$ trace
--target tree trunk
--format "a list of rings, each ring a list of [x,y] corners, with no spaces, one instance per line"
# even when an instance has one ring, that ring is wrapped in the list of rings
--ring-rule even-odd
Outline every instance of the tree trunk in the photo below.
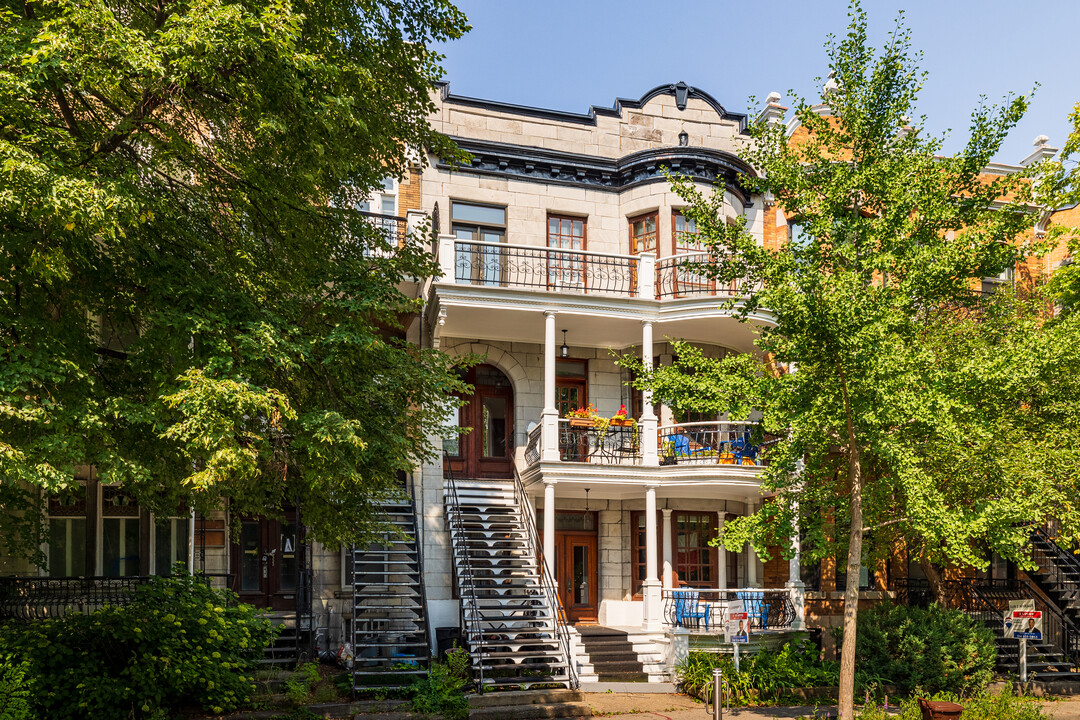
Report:
[[[940,605],[945,606],[946,600],[940,574],[937,569],[932,564],[925,553],[920,553],[919,561],[928,583],[934,599]]]
[[[861,459],[852,428],[849,422],[849,443],[848,454],[851,491],[850,498],[851,520],[847,566],[847,583],[844,596],[843,642],[841,655],[839,691],[839,718],[843,720],[854,720],[853,704],[854,692],[855,658],[860,569],[861,565],[863,538],[862,528],[863,522],[861,488]]]

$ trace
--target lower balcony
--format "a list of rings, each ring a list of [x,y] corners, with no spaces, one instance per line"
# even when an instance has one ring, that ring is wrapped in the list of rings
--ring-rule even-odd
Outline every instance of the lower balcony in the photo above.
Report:
[[[740,600],[747,615],[747,620],[736,620],[740,624],[735,630],[743,629],[750,635],[785,632],[790,631],[798,619],[798,614],[788,589],[713,589],[680,588],[662,590],[662,621],[665,629],[672,630],[679,628],[694,634],[723,635],[728,619],[729,602]]]

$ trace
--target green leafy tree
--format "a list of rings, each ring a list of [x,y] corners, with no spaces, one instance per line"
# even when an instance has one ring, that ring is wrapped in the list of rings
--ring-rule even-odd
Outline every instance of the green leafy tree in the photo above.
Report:
[[[359,539],[377,513],[374,502],[393,491],[396,476],[430,454],[427,438],[450,394],[464,389],[446,356],[404,342],[406,325],[420,307],[407,283],[436,272],[422,237],[394,238],[352,208],[387,176],[404,177],[411,150],[452,156],[453,147],[429,126],[432,86],[442,73],[431,43],[459,37],[467,28],[464,16],[443,0],[172,2],[32,0],[0,3],[0,395],[0,507],[9,515],[0,526],[7,551],[33,554],[41,527],[36,497],[71,485],[78,466],[94,466],[103,482],[118,483],[152,511],[170,514],[186,502],[205,512],[228,500],[235,512],[275,514],[284,504],[299,502],[317,538],[330,543]]]
[[[1045,163],[1040,189],[1047,205],[1054,209],[1076,207],[1080,202],[1080,133],[1080,102],[1073,109],[1070,118],[1073,128],[1058,159],[1052,162]],[[1064,313],[1072,313],[1080,304],[1080,267],[1074,261],[1061,266],[1050,280],[1051,295]],[[1051,226],[1047,239],[1052,244],[1065,245],[1071,258],[1075,260],[1080,250],[1080,228],[1060,223]]]
[[[739,278],[747,294],[729,307],[745,323],[768,314],[772,322],[758,326],[757,353],[710,360],[681,343],[676,364],[643,373],[639,384],[678,408],[748,417],[751,408],[760,408],[762,429],[783,439],[768,448],[761,490],[777,496],[754,515],[728,523],[720,540],[731,550],[751,542],[759,554],[776,544],[790,555],[792,535],[805,531],[804,550],[812,559],[847,551],[840,687],[841,716],[852,718],[859,567],[898,537],[910,539],[930,564],[985,565],[986,543],[1006,557],[1022,560],[1028,533],[1016,525],[1051,514],[1072,518],[1074,490],[1059,481],[1076,477],[1071,453],[1052,469],[1027,468],[1029,450],[1041,460],[1054,457],[1049,437],[1032,443],[1037,428],[1053,427],[1053,382],[1076,365],[1064,356],[1070,329],[1028,340],[1010,330],[1011,315],[972,291],[982,277],[1000,274],[1034,250],[1024,241],[1033,221],[1025,173],[987,176],[982,172],[1028,105],[1025,97],[1010,98],[1001,106],[981,106],[972,113],[970,139],[956,156],[940,157],[942,140],[924,133],[913,109],[923,78],[901,19],[880,52],[868,46],[866,16],[855,2],[847,34],[826,44],[833,81],[824,87],[828,113],[799,98],[794,109],[801,127],[790,138],[783,124],[755,123],[747,155],[760,174],[752,183],[756,191],[772,198],[793,224],[792,240],[765,248],[741,226],[724,221],[722,193],[702,194],[688,178],[672,178],[712,255],[712,262],[691,267],[724,282]],[[996,340],[981,337],[982,322],[1000,312]],[[1023,386],[1033,376],[1042,384]]]

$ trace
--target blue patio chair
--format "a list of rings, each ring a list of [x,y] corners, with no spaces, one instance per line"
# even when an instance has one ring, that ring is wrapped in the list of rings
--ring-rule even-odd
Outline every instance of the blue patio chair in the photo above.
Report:
[[[688,627],[687,620],[693,621],[694,628],[700,625],[699,621],[704,620],[705,631],[709,631],[710,605],[699,603],[699,591],[684,591],[676,590],[672,593],[675,606],[676,627]]]
[[[761,630],[768,630],[768,612],[771,604],[764,602],[765,597],[763,591],[741,591],[736,593],[738,599],[743,600],[746,611],[749,617],[758,619]]]
[[[690,457],[690,440],[686,435],[678,434],[674,434],[663,437],[665,442],[672,442],[674,450],[673,455],[677,457]]]
[[[736,465],[741,465],[744,456],[749,458],[756,463],[759,447],[750,444],[749,433],[744,433],[731,442],[731,451],[734,455],[734,460]]]

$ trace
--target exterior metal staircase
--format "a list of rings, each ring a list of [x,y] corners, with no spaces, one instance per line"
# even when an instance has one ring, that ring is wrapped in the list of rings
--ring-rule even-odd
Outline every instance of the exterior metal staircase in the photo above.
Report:
[[[386,527],[377,540],[365,548],[353,547],[353,614],[352,627],[354,652],[353,687],[356,694],[406,688],[426,672],[431,653],[422,570],[421,546],[417,532],[414,500],[383,503]]]
[[[445,487],[446,512],[452,541],[455,571],[462,602],[462,630],[469,649],[478,689],[576,688],[577,680],[570,658],[569,635],[552,579],[540,571],[542,559],[535,527],[527,510],[525,492],[518,480],[457,480],[448,472]]]
[[[958,584],[967,612],[983,622],[994,634],[997,657],[997,669],[1012,676],[1019,673],[1019,641],[1004,637],[1002,616],[1011,600],[1034,600],[1036,609],[1043,611],[1043,641],[1028,641],[1027,667],[1030,679],[1042,681],[1080,681],[1080,675],[1075,666],[1075,653],[1069,649],[1076,643],[1075,627],[1057,608],[1043,599],[1037,591],[1023,580],[1004,580],[985,583],[964,583]]]

